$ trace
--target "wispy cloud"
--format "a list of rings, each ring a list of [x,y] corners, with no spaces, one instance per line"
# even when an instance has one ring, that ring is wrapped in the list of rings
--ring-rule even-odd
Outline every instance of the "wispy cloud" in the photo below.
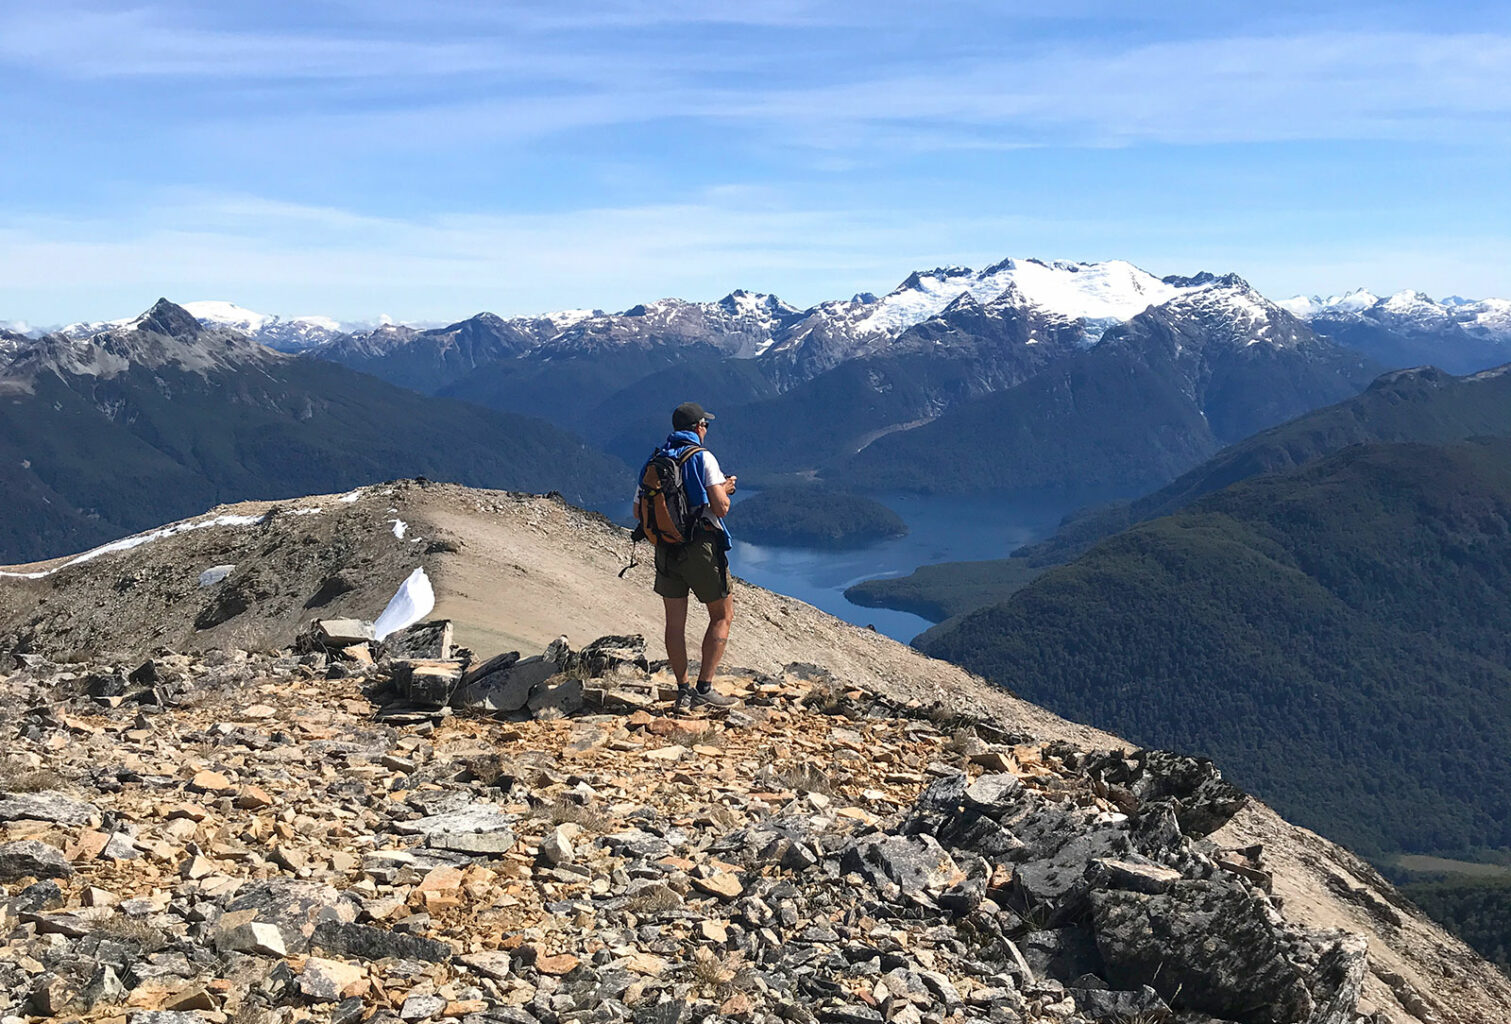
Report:
[[[804,282],[793,301],[806,302],[894,284],[913,262],[955,250],[948,238],[960,225],[925,217],[902,219],[860,211],[792,208],[760,189],[710,189],[685,203],[511,215],[452,215],[419,219],[374,217],[338,208],[294,204],[250,196],[197,196],[139,211],[125,228],[118,220],[31,218],[0,229],[0,309],[25,309],[32,320],[122,315],[161,291],[185,299],[203,296],[232,297],[249,304],[272,294],[295,296],[299,307],[357,319],[387,310],[415,319],[444,319],[485,308],[503,313],[526,313],[579,305],[622,307],[670,294],[711,300],[735,288]],[[63,312],[47,299],[63,281],[69,294],[90,290],[126,307]],[[1029,218],[987,217],[1004,238],[1022,229]]]
[[[914,46],[898,45],[882,24],[852,23],[836,61],[836,31],[813,31],[825,9],[799,0],[752,3],[660,3],[620,0],[583,15],[553,5],[353,5],[351,22],[313,21],[297,26],[206,21],[183,7],[76,8],[62,18],[54,8],[19,3],[0,16],[0,62],[26,66],[39,76],[182,78],[212,89],[248,79],[297,91],[299,106],[271,105],[287,135],[303,130],[356,136],[394,134],[490,140],[532,138],[597,126],[677,121],[742,124],[788,144],[929,147],[1049,145],[1105,146],[1149,141],[1186,144],[1314,139],[1448,139],[1511,113],[1511,34],[1391,31],[1372,28],[1257,34],[1241,30],[1133,44],[1111,37],[1029,34],[1008,49],[923,38]],[[775,33],[705,39],[673,31],[711,25],[768,26]],[[827,15],[841,21],[859,18],[859,9],[835,7]],[[622,37],[626,24],[647,30],[630,41]],[[342,83],[339,89],[311,90],[319,82]],[[1021,27],[1022,14],[995,15]],[[240,126],[245,103],[230,107]]]
[[[1198,229],[1126,219],[1122,222],[978,211],[943,217],[920,210],[803,207],[767,189],[711,188],[683,203],[574,209],[555,213],[381,218],[342,208],[291,203],[250,195],[183,195],[132,212],[129,219],[31,218],[0,225],[0,315],[44,322],[117,317],[137,312],[162,293],[176,299],[222,298],[273,313],[321,313],[360,321],[384,312],[409,320],[448,321],[485,309],[508,315],[584,306],[618,309],[668,295],[708,301],[739,287],[776,292],[799,306],[864,290],[886,291],[913,269],[963,262],[979,266],[1004,257],[1130,258],[1156,273],[1238,270],[1275,298],[1302,292],[1338,292],[1363,283],[1384,292],[1410,286],[1436,293],[1506,294],[1501,238],[1468,227],[1435,238],[1389,237],[1362,252],[1348,237],[1298,253],[1284,238],[1266,235],[1263,212]]]

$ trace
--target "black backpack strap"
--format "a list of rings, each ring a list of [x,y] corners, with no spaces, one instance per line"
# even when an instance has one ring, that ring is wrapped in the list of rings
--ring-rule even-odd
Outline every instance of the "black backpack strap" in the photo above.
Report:
[[[708,451],[703,447],[695,445],[690,447],[677,457],[676,461],[679,467],[683,465],[694,455],[698,453]]]

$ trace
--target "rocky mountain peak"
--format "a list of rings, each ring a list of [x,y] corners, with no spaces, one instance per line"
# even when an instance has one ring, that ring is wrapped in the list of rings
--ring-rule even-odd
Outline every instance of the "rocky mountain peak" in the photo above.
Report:
[[[190,339],[198,336],[204,330],[198,320],[184,308],[165,298],[159,298],[153,306],[134,320],[132,325],[139,330],[180,339]]]

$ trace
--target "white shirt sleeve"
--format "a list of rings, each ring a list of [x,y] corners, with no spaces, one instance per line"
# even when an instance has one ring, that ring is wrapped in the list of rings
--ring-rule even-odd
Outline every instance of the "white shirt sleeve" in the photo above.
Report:
[[[715,486],[725,483],[727,479],[721,470],[716,458],[711,451],[706,450],[695,456],[701,460],[705,486]]]

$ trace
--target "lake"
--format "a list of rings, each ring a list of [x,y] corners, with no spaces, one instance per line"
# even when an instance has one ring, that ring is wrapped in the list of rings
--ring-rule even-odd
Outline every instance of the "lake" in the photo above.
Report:
[[[921,565],[947,561],[1005,558],[1014,549],[1050,535],[1069,509],[1038,504],[1016,504],[997,500],[908,495],[880,495],[876,498],[900,515],[909,527],[908,535],[859,549],[837,550],[767,546],[740,541],[737,531],[730,557],[732,573],[750,582],[798,599],[845,620],[862,626],[874,625],[877,630],[905,643],[934,623],[912,613],[854,605],[843,596],[846,588],[865,579],[907,575]],[[744,491],[735,494],[735,503],[750,495]]]

